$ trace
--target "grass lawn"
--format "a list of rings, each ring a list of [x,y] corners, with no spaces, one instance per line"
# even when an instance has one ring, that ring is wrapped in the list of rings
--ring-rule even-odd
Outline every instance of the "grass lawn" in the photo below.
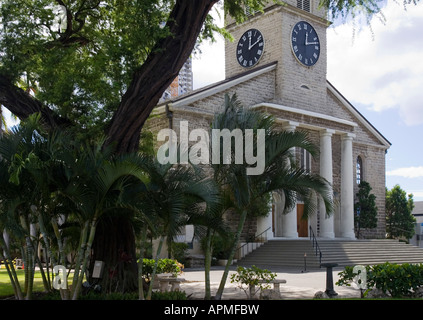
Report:
[[[12,287],[9,276],[6,270],[2,264],[2,268],[0,270],[0,299],[6,297],[15,295]],[[40,292],[44,291],[44,288],[40,271],[36,271],[34,277],[34,287],[33,292]],[[25,277],[24,270],[18,269],[16,272],[23,291],[24,289],[24,281]]]

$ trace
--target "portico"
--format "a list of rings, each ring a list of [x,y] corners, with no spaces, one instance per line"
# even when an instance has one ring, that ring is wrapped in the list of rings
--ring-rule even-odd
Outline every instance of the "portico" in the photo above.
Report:
[[[253,107],[263,109],[267,112],[275,115],[283,130],[291,131],[298,130],[307,130],[313,136],[319,139],[320,152],[307,170],[318,169],[321,176],[334,186],[334,175],[340,178],[340,183],[335,185],[335,189],[340,189],[332,192],[332,198],[337,194],[333,213],[329,215],[326,213],[324,203],[319,200],[318,216],[309,218],[307,225],[312,227],[318,237],[327,239],[342,238],[355,239],[354,226],[354,176],[353,141],[355,136],[352,132],[357,125],[357,123],[314,112],[292,108],[277,104],[263,103]],[[260,228],[272,230],[270,237],[278,237],[290,239],[309,236],[303,232],[299,234],[300,225],[304,223],[301,219],[302,212],[301,207],[301,201],[299,201],[297,207],[283,215],[284,199],[280,194],[273,194],[273,211],[271,217],[264,218],[259,223]],[[336,152],[333,149],[334,139],[341,143],[337,147]],[[302,121],[285,120],[286,118],[301,119]],[[340,165],[334,167],[333,163],[340,160]],[[329,126],[324,127],[323,123]]]

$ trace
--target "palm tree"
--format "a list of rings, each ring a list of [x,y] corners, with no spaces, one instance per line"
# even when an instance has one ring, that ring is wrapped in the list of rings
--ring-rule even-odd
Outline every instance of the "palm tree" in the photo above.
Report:
[[[67,163],[67,168],[69,180],[64,188],[61,192],[63,196],[71,200],[74,205],[76,213],[81,225],[81,235],[74,275],[72,290],[72,299],[77,299],[80,293],[83,277],[87,269],[96,230],[99,220],[107,213],[112,212],[116,209],[121,208],[127,208],[127,198],[122,196],[129,183],[134,180],[141,184],[145,184],[148,180],[146,175],[142,169],[137,165],[137,155],[127,155],[120,157],[113,157],[111,150],[106,150],[102,148],[102,141],[93,145],[88,144],[82,147],[74,161]]]
[[[77,256],[71,295],[73,299],[79,298],[82,282],[91,254],[91,250],[98,222],[103,216],[117,208],[129,208],[131,200],[122,196],[131,184],[147,184],[146,176],[138,164],[138,155],[130,155],[114,157],[111,149],[102,148],[103,141],[80,141],[69,138],[69,132],[52,132],[47,136],[43,131],[39,121],[39,116],[34,116],[3,136],[0,142],[0,175],[2,179],[0,190],[3,212],[0,225],[7,225],[9,231],[18,232],[25,241],[21,245],[24,250],[26,278],[25,288],[27,299],[31,299],[33,272],[33,260],[40,261],[35,253],[34,235],[30,233],[30,225],[38,223],[49,258],[54,262],[66,266],[65,257],[63,226],[59,226],[58,215],[64,220],[77,220],[80,225],[80,241],[76,250]],[[58,259],[53,256],[50,244],[54,237],[59,251]],[[62,292],[62,298],[68,298],[68,290]],[[19,294],[19,284],[17,284],[17,297]],[[47,231],[48,223],[52,232]],[[44,277],[43,268],[39,267]],[[11,274],[11,282],[15,277]]]
[[[0,195],[3,211],[1,217],[2,223],[9,235],[19,241],[25,265],[25,281],[24,290],[26,293],[26,299],[31,299],[33,283],[35,263],[40,264],[36,251],[37,235],[34,227],[36,219],[31,209],[32,205],[40,200],[41,194],[37,188],[37,184],[31,174],[31,170],[39,166],[39,159],[36,153],[36,146],[42,143],[43,139],[39,132],[39,117],[35,115],[29,118],[25,123],[11,131],[6,132],[1,136],[0,143],[0,170],[1,180]],[[22,298],[20,286],[18,282],[15,283],[15,276],[12,271],[10,279],[15,288],[15,292],[18,298]],[[45,287],[48,290],[47,280],[43,271],[41,271]],[[6,244],[2,244],[7,253],[5,254],[10,255]]]
[[[230,254],[215,299],[221,299],[228,275],[229,268],[232,263],[245,221],[247,217],[248,209],[257,199],[271,192],[277,192],[283,194],[285,201],[285,213],[296,205],[297,196],[301,196],[305,203],[304,215],[307,216],[316,210],[318,194],[324,202],[327,212],[332,212],[331,187],[326,180],[318,175],[314,175],[296,166],[292,159],[292,150],[296,147],[305,149],[314,157],[317,153],[316,147],[309,141],[306,133],[297,131],[293,132],[277,131],[275,125],[273,117],[252,109],[243,108],[234,94],[231,98],[226,94],[224,109],[222,113],[216,115],[212,124],[212,129],[240,129],[245,133],[247,128],[256,130],[253,151],[258,157],[262,147],[265,155],[263,173],[256,175],[248,175],[247,169],[253,167],[248,164],[234,164],[234,153],[232,153],[232,163],[224,165],[220,163],[212,165],[215,179],[225,192],[229,192],[233,200],[233,208],[240,216]],[[257,142],[259,133],[264,134],[264,145]]]
[[[189,224],[205,211],[210,206],[217,201],[217,190],[212,180],[204,175],[199,168],[192,165],[182,165],[160,164],[155,157],[141,163],[142,168],[148,175],[149,181],[141,202],[144,212],[149,212],[149,215],[155,217],[158,224],[154,231],[159,237],[159,242],[156,254],[156,259],[151,279],[155,279],[158,261],[164,242],[167,239],[169,249],[171,241],[180,233],[182,228]],[[153,284],[151,280],[147,295],[147,299],[151,299]]]

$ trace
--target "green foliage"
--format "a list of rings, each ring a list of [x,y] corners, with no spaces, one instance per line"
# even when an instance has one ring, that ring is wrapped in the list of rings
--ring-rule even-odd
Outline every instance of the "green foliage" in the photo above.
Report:
[[[215,234],[212,238],[211,242],[212,256],[213,257],[217,259],[227,259],[229,255],[233,245],[233,235],[231,234],[227,234],[223,236],[219,234]],[[201,247],[204,253],[205,252],[206,252],[207,239],[203,238],[201,242]]]
[[[158,262],[156,274],[165,273],[170,273],[174,276],[176,277],[182,273],[183,265],[178,262],[177,260],[169,259],[159,259]],[[151,276],[153,272],[155,261],[154,259],[143,259],[143,276],[150,281]]]
[[[329,20],[334,20],[340,18],[346,19],[350,17],[355,18],[362,13],[369,22],[370,18],[377,14],[381,14],[381,8],[383,4],[383,0],[362,0],[358,1],[354,0],[320,0],[320,7],[327,8],[328,12]]]
[[[354,206],[355,212],[354,218],[357,232],[359,237],[361,228],[369,228],[369,229],[377,227],[377,208],[375,203],[376,197],[375,195],[370,193],[371,189],[370,184],[363,180],[359,185],[359,190],[356,195],[357,201]]]
[[[172,256],[175,260],[180,262],[180,263],[185,265],[187,252],[189,248],[187,243],[177,242],[172,242],[171,244],[171,248]]]
[[[391,190],[386,189],[386,214],[387,232],[389,238],[404,238],[407,240],[413,237],[415,231],[414,226],[416,221],[414,216],[411,214],[414,207],[413,195],[411,194],[407,195],[405,191],[401,189],[399,185],[395,185]]]
[[[423,264],[395,264],[387,262],[384,264],[374,265],[365,267],[367,280],[367,290],[364,296],[372,289],[375,288],[379,289],[395,298],[406,297],[410,297],[415,290],[423,286]],[[340,278],[336,284],[342,286],[351,286],[358,274],[354,272],[353,267],[349,266],[339,273]]]
[[[246,268],[238,265],[236,272],[230,276],[231,283],[238,283],[239,287],[244,290],[248,297],[247,290],[250,290],[250,299],[260,290],[269,289],[271,281],[275,279],[277,275],[266,269],[260,269],[254,265],[250,268]],[[256,291],[252,291],[252,287],[257,288]]]
[[[66,3],[67,21],[60,31],[58,25],[57,1],[51,0],[12,1],[6,0],[0,4],[0,74],[6,75],[17,82],[23,76],[26,84],[24,89],[32,89],[37,99],[46,105],[55,108],[62,115],[84,126],[96,124],[100,125],[117,106],[132,77],[133,73],[144,61],[156,42],[169,34],[167,29],[162,27],[161,22],[166,21],[169,13],[169,3],[165,1],[146,0],[142,1],[91,1],[79,0]]]

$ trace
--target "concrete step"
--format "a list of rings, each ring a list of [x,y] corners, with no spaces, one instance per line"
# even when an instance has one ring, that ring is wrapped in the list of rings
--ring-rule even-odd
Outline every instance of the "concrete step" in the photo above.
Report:
[[[394,240],[381,239],[369,240],[317,240],[322,253],[322,263],[336,263],[340,266],[355,265],[360,264],[364,265],[379,264],[387,262],[396,263],[423,263],[423,249]],[[238,265],[249,266],[253,265],[270,268],[288,266],[297,267],[304,267],[304,255],[306,255],[307,268],[318,268],[320,264],[310,241],[301,239],[302,240],[271,240],[267,242],[254,251],[238,261]]]
[[[304,256],[306,253],[306,259],[307,267],[319,268],[319,260],[315,255],[310,241],[304,240],[288,240],[284,241],[276,240],[269,240],[269,241],[242,259],[238,261],[238,265],[247,266],[255,265],[259,267],[272,269],[271,268],[284,266],[297,267],[304,267]]]

